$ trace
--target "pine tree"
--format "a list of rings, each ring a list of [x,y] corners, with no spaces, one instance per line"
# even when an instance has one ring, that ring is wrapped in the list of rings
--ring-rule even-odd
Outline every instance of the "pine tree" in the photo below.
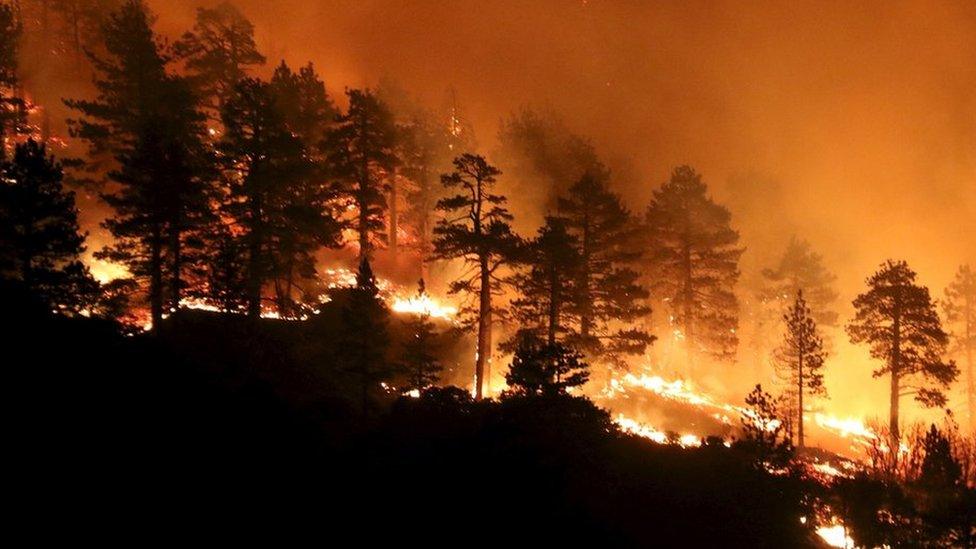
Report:
[[[565,218],[567,230],[576,240],[581,264],[577,271],[576,292],[568,308],[578,320],[577,346],[593,357],[605,356],[615,361],[620,354],[642,354],[655,338],[640,328],[616,328],[616,323],[632,326],[637,320],[649,314],[650,310],[645,301],[650,295],[639,282],[639,274],[628,266],[639,260],[640,254],[632,251],[636,228],[636,224],[618,196],[607,188],[605,178],[593,173],[585,173],[558,202],[560,216]]]
[[[732,360],[737,347],[738,303],[733,288],[739,276],[738,261],[744,249],[736,247],[740,235],[730,227],[731,215],[727,209],[715,203],[707,194],[707,187],[698,174],[689,166],[680,166],[673,171],[671,178],[655,191],[646,215],[650,251],[648,255],[653,267],[652,293],[667,303],[677,328],[685,342],[690,367],[694,366],[695,356],[702,352],[721,360]]]
[[[585,362],[581,353],[561,343],[548,343],[530,332],[524,331],[517,335],[518,342],[509,370],[505,377],[511,392],[521,395],[564,395],[570,390],[584,385],[589,380],[589,367]]]
[[[379,291],[367,257],[362,259],[357,274],[357,286],[351,289],[349,297],[341,312],[343,327],[340,362],[344,371],[355,379],[361,393],[363,417],[368,415],[370,406],[370,392],[382,382],[390,378],[394,372],[387,362],[386,355],[388,342],[387,327],[389,313],[385,305],[378,295]]]
[[[254,27],[235,6],[225,1],[212,8],[198,8],[194,28],[185,33],[174,46],[175,53],[186,61],[186,67],[194,77],[204,96],[215,100],[214,108],[219,112],[223,104],[234,92],[235,85],[246,76],[253,67],[263,65],[266,59],[257,49],[254,39]]]
[[[11,142],[12,137],[25,132],[26,116],[26,105],[23,99],[17,92],[19,87],[18,68],[18,61],[19,43],[22,27],[16,16],[13,5],[5,3],[0,3],[0,161],[4,160],[12,147]]]
[[[445,131],[446,124],[438,124],[430,113],[423,112],[414,115],[403,124],[400,156],[402,160],[400,172],[412,184],[406,188],[404,197],[407,204],[404,219],[412,229],[416,239],[415,248],[420,256],[421,270],[425,278],[428,273],[426,268],[432,253],[432,230],[434,226],[437,200],[441,197],[443,187],[439,183],[437,174],[447,171],[451,164],[450,134]]]
[[[299,68],[297,72],[292,70],[283,60],[273,73],[270,84],[285,122],[288,126],[306,145],[310,151],[317,151],[323,137],[335,120],[339,113],[329,97],[324,83],[311,63]]]
[[[384,194],[388,191],[397,161],[395,151],[397,132],[391,113],[369,90],[348,90],[349,106],[346,114],[339,116],[335,125],[328,131],[324,145],[327,152],[327,160],[339,191],[349,197],[357,213],[352,225],[358,235],[360,260],[369,256],[377,240],[382,241],[387,237],[383,232],[388,203]]]
[[[26,143],[17,145],[11,160],[0,164],[0,273],[4,279],[18,280],[27,291],[51,310],[67,313],[90,312],[98,297],[98,285],[79,257],[85,250],[85,234],[79,231],[74,193],[63,188],[63,170],[61,164],[46,152],[46,146],[30,139]]]
[[[943,304],[944,314],[951,333],[952,346],[951,351],[964,357],[966,368],[966,397],[970,428],[976,429],[976,378],[974,378],[974,353],[976,353],[976,275],[968,265],[963,265],[958,270],[953,280],[946,289]]]
[[[756,456],[756,465],[765,468],[785,465],[792,451],[788,439],[785,435],[783,419],[779,416],[776,403],[772,396],[764,391],[758,383],[745,399],[747,408],[742,411],[741,418],[744,437],[743,441]]]
[[[822,256],[813,251],[809,242],[792,237],[787,247],[775,268],[767,268],[761,271],[767,285],[760,291],[760,299],[766,302],[776,303],[779,310],[786,309],[798,291],[802,290],[809,305],[813,319],[819,326],[832,327],[837,325],[838,313],[832,308],[838,297],[834,284],[837,278],[824,267]]]
[[[222,116],[225,132],[218,146],[225,163],[225,177],[229,186],[229,196],[225,199],[223,209],[234,224],[237,235],[244,242],[247,258],[245,271],[247,314],[253,318],[260,316],[265,284],[272,283],[279,314],[293,317],[297,279],[311,280],[314,276],[314,253],[322,246],[338,246],[340,228],[327,203],[331,196],[316,178],[316,167],[302,142],[287,124],[271,85],[247,77],[238,83],[233,94],[225,102]]]
[[[207,217],[209,184],[204,167],[208,162],[203,141],[203,116],[197,109],[197,100],[185,79],[166,73],[170,59],[151,27],[152,18],[140,0],[129,0],[118,12],[111,14],[103,29],[106,57],[90,56],[98,75],[95,84],[99,95],[93,100],[67,100],[67,104],[85,117],[71,122],[73,135],[88,141],[93,155],[109,153],[115,162],[106,177],[116,185],[101,197],[116,213],[104,223],[116,241],[96,255],[126,265],[137,280],[147,280],[152,324],[155,330],[162,318],[167,289],[173,309],[179,306],[187,255],[184,248],[196,240],[192,234]]]
[[[406,321],[406,330],[407,338],[403,345],[401,367],[406,377],[407,383],[403,388],[407,391],[422,391],[436,384],[439,380],[443,366],[434,354],[439,346],[438,335],[435,331],[429,312],[422,312],[413,316]],[[424,282],[422,278],[419,284],[418,297],[422,298],[427,295]]]
[[[857,296],[853,303],[856,310],[855,318],[846,326],[852,343],[864,343],[870,346],[871,357],[884,362],[882,366],[873,372],[874,377],[890,376],[890,397],[889,428],[894,444],[899,440],[899,405],[901,396],[912,395],[925,406],[943,406],[947,400],[943,391],[959,375],[955,363],[943,361],[949,339],[942,326],[927,288],[916,284],[916,274],[905,261],[889,261],[867,280],[868,291]]]
[[[795,407],[790,412],[791,418],[797,427],[797,446],[804,449],[804,397],[823,396],[825,392],[821,370],[823,366],[825,355],[822,338],[819,334],[818,326],[804,298],[803,290],[799,290],[796,294],[794,304],[783,317],[786,328],[782,343],[775,353],[777,374],[787,385],[787,391],[792,395],[791,402],[795,402]]]
[[[579,301],[576,295],[578,275],[581,265],[581,260],[576,239],[567,232],[565,219],[549,216],[535,239],[529,243],[521,261],[522,271],[512,277],[512,286],[519,290],[520,296],[512,302],[513,317],[525,331],[530,331],[551,346],[574,336],[575,328],[570,318],[569,308]]]
[[[467,153],[455,158],[453,173],[442,175],[442,184],[449,190],[457,190],[457,194],[439,200],[437,208],[444,216],[434,229],[434,259],[462,259],[473,271],[472,275],[450,283],[450,293],[478,296],[478,306],[465,308],[468,313],[473,313],[472,323],[477,325],[477,344],[475,374],[475,395],[479,400],[483,395],[483,386],[492,351],[493,294],[500,290],[501,281],[498,271],[513,256],[520,244],[519,239],[513,234],[509,223],[513,218],[504,205],[507,199],[492,192],[497,176],[502,173],[480,156]]]
[[[532,181],[535,185],[525,185],[521,190],[529,192],[534,188],[540,189],[544,195],[529,197],[548,208],[553,208],[569,186],[585,174],[590,174],[598,178],[605,178],[608,171],[598,157],[594,148],[586,139],[570,131],[562,119],[551,111],[541,111],[525,108],[503,120],[498,136],[500,144],[499,161],[519,182]]]

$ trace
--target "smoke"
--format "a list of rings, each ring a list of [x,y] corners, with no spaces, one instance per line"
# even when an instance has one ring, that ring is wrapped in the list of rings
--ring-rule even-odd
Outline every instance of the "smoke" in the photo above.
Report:
[[[479,2],[350,0],[330,2],[241,0],[235,2],[256,25],[258,41],[272,68],[281,58],[295,65],[312,60],[340,104],[343,87],[374,86],[386,75],[432,104],[439,104],[451,85],[474,126],[484,153],[494,151],[499,120],[523,106],[540,106],[558,112],[572,131],[589,138],[615,176],[612,183],[634,212],[643,212],[651,193],[675,165],[689,163],[703,174],[717,200],[728,205],[747,249],[742,267],[746,281],[779,254],[793,233],[810,241],[838,277],[841,319],[851,316],[850,300],[862,289],[864,280],[886,257],[905,258],[938,297],[959,263],[976,259],[976,98],[976,6],[968,2],[792,2],[779,4],[728,2],[493,1]],[[833,408],[852,414],[876,413],[885,401],[884,384],[870,379],[870,358],[837,333],[838,348],[826,374]],[[160,31],[174,38],[192,25],[195,7],[211,2],[152,0]],[[532,206],[514,201],[515,215],[539,215]]]

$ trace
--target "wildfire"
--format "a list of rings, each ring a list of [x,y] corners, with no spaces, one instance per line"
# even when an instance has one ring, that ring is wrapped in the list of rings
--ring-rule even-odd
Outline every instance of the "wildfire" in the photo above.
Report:
[[[420,314],[425,314],[435,318],[450,319],[454,317],[459,310],[455,307],[447,304],[443,304],[434,299],[429,295],[425,293],[420,295],[416,295],[409,297],[396,296],[392,298],[391,309],[395,312],[399,313]]]
[[[696,447],[701,446],[702,442],[701,438],[692,434],[687,434],[674,436],[627,417],[622,414],[618,414],[614,421],[623,431],[634,434],[653,441],[660,444],[677,444],[683,447]]]
[[[817,535],[827,544],[832,547],[842,548],[846,549],[854,547],[854,541],[847,533],[846,529],[843,525],[837,524],[829,526],[822,526],[816,529]]]

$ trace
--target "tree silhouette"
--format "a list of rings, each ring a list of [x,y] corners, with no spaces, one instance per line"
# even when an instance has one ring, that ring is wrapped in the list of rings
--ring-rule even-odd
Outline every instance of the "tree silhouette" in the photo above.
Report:
[[[391,112],[368,90],[348,90],[349,106],[346,113],[338,117],[336,123],[327,133],[324,146],[327,153],[327,160],[340,192],[349,197],[356,212],[356,217],[352,225],[358,236],[359,258],[369,257],[377,240],[385,240],[386,236],[383,231],[388,203],[384,195],[389,189],[391,179],[398,161],[395,154],[397,131]]]
[[[825,396],[822,369],[825,356],[822,339],[816,322],[804,298],[803,290],[796,292],[794,304],[783,317],[786,328],[782,343],[775,352],[777,374],[787,385],[787,393],[795,407],[789,412],[797,426],[797,445],[800,449],[804,448],[804,396]]]
[[[339,226],[327,204],[332,195],[316,178],[316,166],[308,154],[305,145],[287,124],[272,85],[246,77],[239,82],[225,104],[222,115],[225,133],[218,145],[225,163],[225,176],[230,190],[223,209],[232,220],[247,249],[246,286],[248,316],[260,316],[264,285],[271,281],[279,313],[292,317],[295,303],[296,278],[311,280],[314,276],[314,254],[321,246],[339,246]]]
[[[541,196],[535,195],[530,198],[548,208],[557,207],[558,197],[563,195],[567,188],[586,173],[602,179],[607,177],[607,170],[598,157],[593,146],[584,138],[571,132],[560,117],[551,111],[524,108],[503,120],[498,136],[500,144],[499,163],[520,182],[533,181],[535,185],[527,185],[522,190],[529,193],[536,188],[543,192]]]
[[[63,166],[47,153],[45,145],[30,139],[25,143],[17,145],[11,161],[0,163],[0,271],[5,279],[18,280],[29,293],[43,303],[48,309],[66,313],[91,312],[98,297],[99,286],[79,257],[85,250],[85,235],[79,231],[74,193],[63,189]]]
[[[548,343],[530,332],[522,331],[517,336],[518,341],[509,371],[505,377],[512,393],[522,395],[562,395],[574,388],[584,385],[589,380],[589,367],[579,352],[561,343]]]
[[[944,406],[946,399],[943,391],[959,374],[954,362],[942,360],[948,346],[948,336],[943,329],[927,288],[916,284],[916,274],[905,261],[888,261],[867,280],[868,291],[857,296],[853,303],[857,313],[846,327],[852,343],[864,343],[869,345],[872,358],[883,361],[882,366],[873,372],[874,377],[890,376],[890,397],[889,430],[895,448],[899,439],[899,404],[901,396],[912,395],[925,406]]]
[[[788,438],[784,436],[784,425],[782,419],[777,413],[776,403],[771,395],[764,391],[758,383],[744,400],[748,408],[743,411],[741,419],[744,436],[743,442],[749,450],[755,453],[757,465],[764,467],[785,465],[792,451]]]
[[[8,153],[10,136],[25,132],[26,116],[26,105],[24,101],[16,92],[19,86],[18,65],[19,40],[22,31],[22,27],[16,16],[13,5],[5,3],[0,3],[0,161],[4,160]]]
[[[952,342],[951,351],[964,357],[966,366],[966,392],[967,412],[971,429],[976,429],[976,377],[974,377],[974,360],[973,356],[976,351],[976,275],[968,265],[961,265],[953,280],[946,289],[943,307]]]
[[[641,354],[655,338],[642,329],[633,327],[634,322],[651,312],[645,301],[649,294],[638,282],[640,275],[628,266],[639,260],[640,254],[632,251],[635,234],[635,223],[618,196],[607,189],[604,177],[587,171],[558,202],[560,216],[565,218],[566,231],[576,239],[580,259],[574,299],[566,306],[578,320],[577,345],[591,357],[606,356],[614,360],[620,354]],[[628,328],[616,328],[615,323],[626,324]]]
[[[504,206],[507,199],[503,196],[491,193],[497,178],[502,173],[480,156],[467,153],[455,158],[453,173],[442,175],[442,184],[449,190],[457,190],[458,194],[439,199],[437,209],[444,213],[434,230],[434,259],[463,259],[470,268],[471,274],[451,283],[449,291],[453,294],[461,293],[471,296],[479,296],[476,308],[468,307],[469,324],[477,324],[477,344],[475,372],[475,392],[478,399],[482,397],[486,366],[492,351],[491,337],[493,309],[492,294],[500,289],[501,280],[497,274],[498,269],[510,259],[519,247],[519,239],[512,233],[509,223],[513,217]]]
[[[435,331],[428,312],[422,312],[413,316],[406,321],[406,339],[403,345],[401,366],[406,376],[407,384],[402,388],[408,391],[424,391],[438,382],[443,366],[434,354],[439,346],[438,335]],[[424,281],[420,279],[417,297],[423,298],[426,294]]]
[[[213,8],[198,8],[193,29],[187,32],[174,45],[175,55],[186,60],[186,67],[193,76],[204,96],[215,100],[214,108],[219,112],[225,102],[234,92],[235,85],[246,76],[251,68],[265,63],[265,58],[257,49],[254,39],[254,27],[232,3],[224,1]]]
[[[204,169],[207,151],[203,144],[203,115],[196,110],[197,101],[185,79],[167,74],[168,56],[151,26],[151,17],[142,2],[131,0],[110,16],[103,28],[106,57],[90,56],[98,76],[95,82],[98,93],[94,100],[69,100],[65,103],[85,116],[81,119],[70,121],[73,134],[89,143],[92,157],[108,152],[114,163],[106,178],[116,185],[101,197],[116,213],[104,223],[115,238],[115,243],[95,255],[126,265],[133,277],[140,281],[147,280],[152,324],[155,330],[162,318],[167,288],[172,308],[178,308],[183,287],[183,270],[188,258],[185,248],[195,244],[194,232],[209,214],[207,173]],[[168,286],[164,279],[168,271]]]
[[[299,68],[297,72],[292,70],[283,60],[275,70],[270,82],[278,107],[287,125],[306,145],[312,151],[316,151],[321,144],[321,140],[338,115],[338,111],[327,94],[325,85],[311,63]]]
[[[570,325],[569,307],[578,302],[576,287],[581,260],[576,239],[567,233],[565,220],[548,216],[536,239],[528,244],[526,252],[520,262],[526,267],[512,278],[512,286],[518,289],[520,296],[512,302],[513,317],[526,330],[530,330],[549,345],[564,341],[568,337],[572,338],[576,328]]]
[[[669,309],[685,343],[690,365],[694,364],[695,355],[702,352],[719,359],[731,360],[737,347],[738,303],[733,288],[739,276],[737,265],[743,249],[736,247],[740,235],[730,227],[731,216],[727,209],[713,202],[707,194],[707,186],[690,166],[680,166],[673,171],[670,179],[655,191],[646,215],[650,251],[649,256],[653,272],[652,292],[668,302]]]
[[[343,326],[340,361],[343,370],[355,379],[360,391],[363,417],[369,415],[370,405],[370,392],[382,382],[390,378],[394,372],[386,360],[386,353],[388,344],[387,327],[389,313],[383,301],[378,297],[379,291],[368,258],[364,257],[360,264],[356,278],[357,285],[351,289],[348,299],[341,311]]]
[[[837,325],[838,313],[832,308],[838,296],[834,286],[837,277],[824,267],[822,256],[813,251],[808,241],[799,239],[793,236],[775,268],[763,269],[762,274],[766,284],[760,292],[760,300],[778,304],[777,309],[781,310],[789,307],[794,296],[802,290],[811,312],[811,318],[820,326],[832,327]]]

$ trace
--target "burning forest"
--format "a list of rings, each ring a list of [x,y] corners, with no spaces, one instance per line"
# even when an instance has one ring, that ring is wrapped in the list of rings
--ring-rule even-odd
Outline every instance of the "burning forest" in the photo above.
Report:
[[[808,2],[777,5],[580,2],[508,3],[94,0],[0,0],[0,280],[14,409],[19,412],[13,446],[26,483],[16,488],[25,522],[102,537],[125,525],[140,535],[205,526],[232,534],[283,521],[317,534],[358,536],[362,545],[418,537],[427,545],[526,543],[653,547],[976,547],[976,182],[976,12],[965,2],[848,5]]]

